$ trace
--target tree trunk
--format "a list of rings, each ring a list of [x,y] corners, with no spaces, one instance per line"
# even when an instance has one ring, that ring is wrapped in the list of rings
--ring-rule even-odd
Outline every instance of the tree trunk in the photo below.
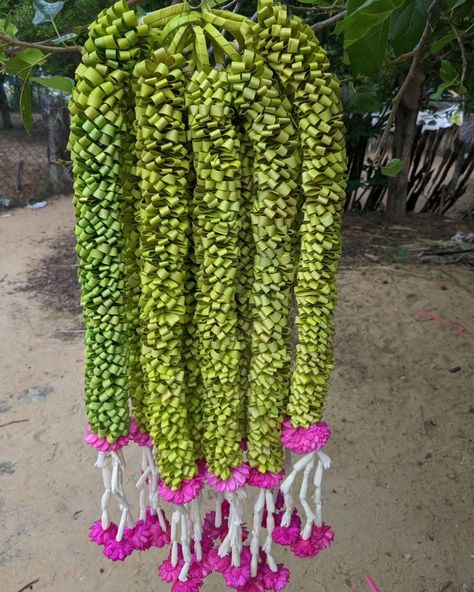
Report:
[[[62,98],[56,98],[48,97],[46,100],[47,134],[48,140],[48,160],[49,166],[48,187],[48,191],[51,195],[71,193],[72,187],[72,180],[70,171],[64,164],[68,159],[67,148],[67,144],[69,132],[69,113],[65,106]]]
[[[399,175],[390,181],[388,189],[386,214],[389,222],[401,222],[405,216],[409,174],[413,143],[416,135],[416,123],[420,106],[425,76],[422,69],[418,66],[410,83],[402,98],[395,118],[392,145],[392,158],[398,158],[403,161],[404,165],[403,169]]]
[[[0,111],[2,118],[2,129],[6,130],[8,129],[12,129],[12,123],[10,114],[10,110],[5,90],[4,85],[5,79],[5,75],[0,74]]]

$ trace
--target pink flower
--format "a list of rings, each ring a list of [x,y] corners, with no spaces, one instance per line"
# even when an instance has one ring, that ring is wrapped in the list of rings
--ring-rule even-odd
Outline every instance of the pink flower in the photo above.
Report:
[[[178,581],[173,584],[172,589],[171,587],[172,592],[198,592],[203,584],[203,580],[200,578],[189,578],[184,582]]]
[[[90,424],[86,424],[86,435],[84,438],[85,442],[90,446],[95,448],[100,451],[105,452],[115,451],[120,449],[124,447],[129,441],[129,436],[122,436],[118,438],[115,442],[111,443],[105,438],[99,436],[95,434],[91,431]]]
[[[282,492],[280,491],[278,491],[276,499],[275,504],[276,509],[279,510],[283,508],[284,504],[284,496]]]
[[[278,568],[277,572],[272,572],[267,564],[262,564],[260,570],[264,585],[267,590],[272,590],[275,592],[281,592],[287,585],[289,581],[290,577],[290,571],[282,564],[278,564]]]
[[[255,468],[251,468],[247,484],[253,486],[260,488],[269,489],[276,487],[280,484],[284,476],[284,472],[283,470],[278,473],[276,473],[269,471],[262,473]]]
[[[207,558],[207,561],[213,572],[225,573],[223,572],[230,567],[231,563],[231,558],[230,554],[223,557],[219,556],[217,548],[214,548],[209,551]]]
[[[265,592],[265,588],[263,584],[260,580],[259,578],[250,578],[244,586],[238,589],[238,592]]]
[[[162,548],[170,543],[170,537],[169,528],[164,532],[157,518],[155,516],[155,520],[149,520],[149,530],[150,534],[151,546],[158,548]]]
[[[226,583],[229,587],[233,587],[239,589],[245,585],[251,577],[251,552],[249,547],[243,547],[241,554],[241,563],[239,567],[232,566],[230,561],[229,566],[222,572]]]
[[[208,576],[212,571],[211,567],[203,557],[203,561],[199,561],[194,557],[193,557],[189,572],[189,578],[200,578],[202,579]]]
[[[224,516],[224,511],[222,511],[222,522],[221,526],[217,527],[215,525],[215,511],[211,511],[206,513],[203,523],[203,533],[212,540],[222,539],[226,536],[227,532],[227,517]]]
[[[306,428],[294,428],[289,419],[283,422],[281,439],[284,446],[295,453],[302,454],[318,451],[326,445],[331,436],[331,431],[328,425],[324,422],[318,422]]]
[[[238,467],[233,467],[230,469],[231,473],[231,477],[224,479],[219,479],[216,475],[209,471],[207,473],[207,480],[210,485],[215,488],[218,493],[232,492],[245,485],[249,475],[250,470],[247,464],[244,463]]]
[[[118,529],[117,525],[113,521],[105,531],[102,527],[101,520],[98,520],[89,527],[89,539],[99,545],[105,545],[108,540],[115,539]]]
[[[159,482],[159,491],[161,496],[168,502],[181,505],[182,504],[188,503],[198,496],[204,486],[203,479],[199,474],[191,479],[182,481],[180,488],[175,491],[169,487],[162,481]]]
[[[206,535],[208,534],[203,533],[201,541],[201,547],[203,554],[207,554],[213,547],[214,543],[210,536]]]
[[[114,539],[110,539],[105,543],[103,554],[108,558],[113,561],[124,561],[125,558],[132,554],[134,549],[132,543],[128,540],[124,539],[119,542]]]
[[[153,444],[152,440],[150,436],[147,432],[141,431],[136,420],[132,418],[130,425],[130,439],[140,446],[143,447],[147,447],[151,448]]]
[[[304,540],[301,538],[295,543],[291,545],[291,551],[297,556],[301,558],[312,557],[316,556],[321,551],[329,547],[334,539],[334,534],[331,528],[324,523],[321,527],[313,526],[310,538],[308,540]]]
[[[158,572],[162,580],[167,583],[177,582],[179,575],[184,564],[184,560],[179,559],[176,566],[172,566],[171,558],[169,555],[168,558],[163,561],[158,568]]]
[[[133,546],[135,550],[143,551],[149,549],[152,545],[152,540],[153,540],[151,528],[152,526],[150,523],[139,520],[136,524],[134,528],[129,528],[125,529],[124,534],[124,538],[128,539]]]
[[[315,525],[313,525],[312,536],[318,539],[321,550],[329,548],[332,543],[334,539],[334,532],[330,526],[324,523],[319,528]]]
[[[276,521],[276,525],[273,531],[272,536],[274,542],[284,546],[295,544],[298,540],[300,536],[301,521],[296,510],[294,510],[292,514],[289,526],[285,527],[281,526],[282,514],[277,515]]]

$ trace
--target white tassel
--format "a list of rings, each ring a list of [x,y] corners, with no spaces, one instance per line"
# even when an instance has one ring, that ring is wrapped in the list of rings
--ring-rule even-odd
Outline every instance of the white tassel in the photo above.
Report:
[[[171,563],[173,567],[176,567],[178,563],[178,546],[177,527],[180,521],[180,516],[179,509],[176,509],[173,513],[171,519]]]
[[[141,464],[142,474],[136,485],[136,486],[139,491],[139,507],[140,505],[139,519],[143,521],[146,519],[146,504],[148,480],[149,475],[151,475],[151,470],[148,464],[148,460],[147,458],[146,451],[142,448],[142,457]]]
[[[315,516],[308,501],[308,489],[310,474],[313,468],[315,453],[313,453],[313,458],[305,465],[302,483],[299,495],[300,500],[306,515],[306,522],[301,534],[303,540],[308,540],[311,534],[312,526],[314,522]]]
[[[315,519],[317,527],[322,527],[322,493],[321,488],[323,473],[323,464],[319,460],[317,466],[314,476],[314,480],[315,492],[314,497],[315,511],[316,517]]]
[[[158,482],[159,477],[157,468],[153,458],[152,450],[147,447],[145,449],[149,466],[151,473],[151,477],[149,481],[149,492],[150,510],[152,514],[156,514],[160,525],[163,531],[166,531],[167,526],[163,512],[161,508],[159,499]]]
[[[218,550],[219,557],[225,557],[231,550],[232,556],[231,563],[233,567],[240,567],[240,558],[242,547],[242,522],[243,518],[242,503],[246,496],[245,491],[240,491],[225,494],[225,497],[229,504],[229,508],[228,531]]]
[[[201,543],[202,539],[202,521],[200,503],[200,496],[199,496],[193,500],[190,505],[190,510],[191,520],[193,528],[192,528],[194,544],[194,550],[197,560],[200,561],[202,560],[202,547]]]
[[[109,456],[103,452],[99,452],[95,466],[101,469],[104,491],[101,500],[101,525],[104,530],[108,529],[110,525],[110,520],[108,510],[111,498],[111,473],[109,465]]]
[[[322,482],[324,470],[330,469],[331,465],[331,460],[329,456],[320,450],[317,454],[318,458],[318,464],[315,473],[314,478],[314,482],[315,490],[314,499],[316,518],[316,526],[321,527],[323,522],[322,517]]]
[[[180,521],[181,529],[181,542],[184,564],[181,570],[178,578],[181,582],[185,582],[187,579],[192,559],[190,544],[190,530],[188,521],[189,517],[189,513],[187,507],[179,506]]]
[[[274,515],[275,509],[274,496],[271,491],[265,491],[265,500],[267,512],[267,518],[266,522],[267,534],[266,539],[263,546],[263,550],[265,551],[267,564],[272,572],[277,572],[278,568],[275,560],[272,555],[272,547],[273,543],[272,534],[275,526]]]
[[[252,538],[250,547],[252,556],[251,563],[251,576],[256,578],[258,567],[260,544],[260,535],[262,518],[265,505],[265,490],[261,488],[257,500],[254,505],[253,516],[253,523]]]

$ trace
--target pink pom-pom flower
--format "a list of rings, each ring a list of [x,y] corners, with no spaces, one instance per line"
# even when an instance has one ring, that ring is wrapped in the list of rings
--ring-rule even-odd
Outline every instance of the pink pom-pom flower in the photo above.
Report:
[[[128,556],[132,554],[134,548],[132,544],[129,540],[125,539],[119,542],[114,539],[110,539],[112,540],[107,541],[104,547],[104,551],[103,552],[106,557],[113,561],[124,561]]]
[[[323,524],[320,528],[313,524],[311,535],[308,540],[304,540],[301,538],[295,543],[291,545],[290,549],[295,555],[301,558],[314,557],[320,553],[324,549],[328,548],[331,544],[334,538],[334,533],[329,525]]]
[[[163,530],[158,519],[157,515],[151,515],[149,512],[147,515],[146,523],[149,529],[150,535],[151,547],[162,548],[170,543],[170,533],[169,524],[165,518],[167,530]]]
[[[249,476],[250,470],[247,464],[244,463],[238,467],[233,467],[230,469],[231,473],[230,477],[226,479],[219,479],[216,475],[209,471],[207,473],[207,480],[210,486],[215,487],[217,493],[232,492],[245,485]]]
[[[197,497],[201,491],[204,484],[202,476],[198,474],[194,477],[192,479],[184,480],[178,490],[174,490],[169,487],[161,480],[159,484],[159,492],[165,501],[171,503],[180,505],[188,503]]]
[[[112,522],[107,529],[103,530],[101,520],[98,520],[89,527],[89,539],[99,545],[105,545],[110,539],[115,539],[118,529],[117,525]]]
[[[151,437],[147,432],[143,432],[138,425],[137,421],[133,418],[130,423],[130,428],[129,432],[130,432],[129,436],[131,440],[137,444],[142,447],[146,447],[151,448],[153,444]]]
[[[251,579],[251,552],[249,547],[243,547],[240,556],[240,566],[236,567],[232,566],[231,564],[222,572],[227,586],[239,589],[243,587]]]
[[[90,424],[86,424],[86,434],[84,440],[88,445],[102,452],[107,452],[116,451],[122,448],[128,444],[130,438],[129,435],[119,437],[115,442],[111,443],[105,438],[99,436],[93,433],[91,430]]]
[[[265,588],[263,583],[258,577],[256,578],[250,578],[244,586],[238,589],[238,592],[265,592]]]
[[[163,582],[172,583],[178,581],[178,577],[185,562],[181,559],[179,559],[177,565],[175,566],[172,565],[171,557],[170,555],[159,565],[158,572]]]
[[[260,569],[261,573],[261,578],[263,581],[266,590],[271,590],[274,592],[281,592],[288,585],[290,577],[290,573],[289,569],[282,564],[278,564],[276,573],[272,571],[267,564],[262,564]]]
[[[284,514],[277,515],[275,521],[276,525],[271,536],[275,542],[283,546],[288,546],[297,542],[300,536],[301,525],[301,521],[296,510],[294,510],[291,516],[290,523],[287,527],[281,526],[281,522]]]
[[[315,452],[323,448],[327,443],[331,436],[331,431],[328,425],[324,422],[318,422],[306,428],[301,427],[297,428],[293,427],[290,420],[288,419],[283,422],[281,439],[284,446],[288,449],[298,454],[306,454],[310,452]]]
[[[203,584],[203,580],[200,578],[189,578],[184,582],[178,581],[173,584],[172,589],[171,587],[172,592],[199,592]]]
[[[215,572],[222,573],[231,566],[231,558],[229,554],[223,557],[219,556],[217,548],[214,548],[209,551],[207,558],[207,561],[211,569]]]
[[[126,528],[124,532],[124,536],[133,546],[135,550],[143,551],[149,549],[152,545],[152,535],[151,524],[148,523],[141,520],[138,520],[134,528]]]
[[[265,489],[272,489],[280,484],[284,477],[284,472],[282,469],[278,474],[271,471],[263,473],[254,468],[251,468],[247,483],[249,485],[260,488]]]

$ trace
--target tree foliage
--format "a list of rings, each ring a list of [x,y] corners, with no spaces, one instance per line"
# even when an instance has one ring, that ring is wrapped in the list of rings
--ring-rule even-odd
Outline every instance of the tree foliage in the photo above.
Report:
[[[386,126],[379,148],[381,155],[398,107],[415,68],[421,68],[425,77],[424,98],[440,99],[450,92],[469,108],[474,104],[474,77],[468,75],[468,67],[474,57],[474,12],[471,0],[328,0],[288,0],[291,10],[305,17],[315,29],[329,51],[333,65],[343,82],[343,92],[350,123],[357,122],[349,131],[353,134],[376,134],[385,121]],[[31,126],[31,84],[37,84],[66,92],[71,90],[73,72],[80,58],[80,45],[84,42],[86,26],[105,7],[114,0],[0,0],[0,47],[0,71],[21,79],[20,105],[25,127]],[[256,10],[256,0],[234,0],[233,8],[250,17]],[[139,10],[155,10],[170,3],[164,0],[132,0]],[[395,161],[385,165],[380,174],[392,177],[407,169],[407,164]],[[375,127],[367,114],[375,112],[383,113]],[[212,6],[228,4],[230,0],[205,0]]]

